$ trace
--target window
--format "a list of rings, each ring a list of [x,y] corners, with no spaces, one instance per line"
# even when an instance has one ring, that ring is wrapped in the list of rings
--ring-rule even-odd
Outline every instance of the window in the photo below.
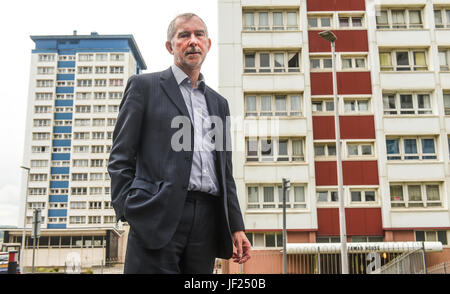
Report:
[[[75,119],[75,126],[90,126],[90,119]]]
[[[311,71],[331,71],[332,69],[332,58],[328,56],[326,57],[321,57],[311,56],[310,59],[310,63]]]
[[[101,209],[102,207],[102,202],[100,201],[90,201],[89,204],[89,209]]]
[[[86,159],[76,159],[78,160],[73,160],[73,166],[76,167],[88,167],[88,160]]]
[[[76,99],[79,100],[87,100],[91,99],[91,93],[87,92],[77,92],[76,95]]]
[[[110,60],[113,61],[123,61],[124,59],[124,54],[118,53],[111,53],[110,56]]]
[[[316,193],[317,202],[338,202],[338,192],[334,190],[317,190]]]
[[[259,52],[255,53],[244,53],[244,73],[272,73],[295,72],[300,72],[299,59],[299,52]]]
[[[92,159],[91,162],[91,167],[102,167],[103,165],[103,160],[101,159]]]
[[[382,9],[381,11],[377,11],[376,20],[378,29],[406,29],[423,28],[422,15],[422,11],[419,9]]]
[[[110,73],[113,74],[123,74],[124,72],[124,67],[122,66],[110,66]]]
[[[77,140],[85,140],[89,139],[90,135],[89,132],[74,132],[74,139]]]
[[[73,173],[72,176],[72,181],[87,181],[88,179],[88,174],[86,173]]]
[[[245,96],[245,100],[246,116],[301,116],[301,94],[260,94],[262,95],[254,94],[249,94]]]
[[[377,200],[376,196],[377,194],[375,190],[360,190],[352,189],[351,191],[350,189],[351,201],[353,203],[365,203],[365,202],[369,203],[373,203],[377,201],[376,198]]]
[[[88,105],[80,105],[75,107],[75,112],[78,113],[90,113],[91,111],[91,107]]]
[[[69,221],[70,224],[85,224],[86,222],[86,217],[84,216],[70,216]]]
[[[95,140],[103,140],[105,136],[105,133],[103,132],[92,132],[92,139]]]
[[[438,8],[434,10],[435,26],[437,28],[450,28],[450,8],[446,7],[448,8]]]
[[[92,80],[88,79],[78,79],[77,82],[77,86],[80,87],[92,87]]]
[[[351,142],[347,142],[347,155],[349,158],[356,157],[373,157],[374,153],[373,149],[374,143],[370,142],[358,143]]]
[[[119,105],[109,105],[108,108],[108,112],[111,113],[117,113],[119,110]]]
[[[351,57],[353,56],[341,56],[342,62],[342,70],[353,70],[351,71],[360,70],[366,70],[367,68],[366,64],[367,64],[365,56]]]
[[[440,183],[418,183],[412,182],[410,183],[390,183],[390,190],[391,208],[414,208],[418,207],[422,208],[431,207],[442,207],[442,202],[440,196]]]
[[[95,79],[95,87],[106,87],[107,83],[107,80],[105,79]]]
[[[47,189],[45,188],[29,188],[28,191],[29,191],[29,195],[46,195],[47,191]]]
[[[54,67],[37,67],[37,74],[46,75],[54,74]]]
[[[88,216],[88,223],[91,224],[100,224],[101,222],[101,216]]]
[[[32,146],[32,153],[47,153],[49,151],[49,147],[47,146]]]
[[[438,53],[439,55],[440,67],[440,71],[449,71],[450,69],[450,62],[449,64],[450,56],[450,49],[446,49],[440,48]]]
[[[330,156],[331,157],[335,157],[336,155],[336,144],[334,143],[315,143],[314,146],[314,151],[315,159],[324,159],[328,160]]]
[[[308,18],[308,24],[309,28],[331,28],[332,16],[330,15],[309,15]]]
[[[331,112],[334,112],[334,104],[333,100],[327,99],[313,99],[312,102],[312,110],[313,114],[321,113],[328,114]]]
[[[87,187],[73,187],[71,190],[72,193],[70,194],[75,195],[87,195]]]
[[[430,242],[434,242],[438,241],[442,243],[442,245],[448,245],[447,236],[447,231],[445,230],[430,231],[426,230],[428,231],[415,231],[415,240],[419,242],[425,242],[423,241]]]
[[[279,162],[283,161],[287,162],[304,161],[304,157],[303,148],[304,138],[280,138],[277,140],[273,140],[269,138],[259,139],[247,139],[246,142],[247,151],[246,152],[247,156],[246,157],[247,162]]]
[[[316,237],[316,242],[319,243],[340,243],[340,237]]]
[[[70,204],[70,209],[85,209],[87,208],[86,203],[85,201],[79,202],[81,201],[71,201]]]
[[[387,93],[383,95],[383,106],[385,115],[416,115],[431,114],[433,113],[430,98],[431,94],[419,93]]]
[[[90,180],[92,181],[96,181],[103,180],[103,173],[91,173],[90,176]]]
[[[96,66],[95,69],[95,73],[98,74],[107,74],[107,71],[108,67],[106,66]]]
[[[298,11],[291,10],[287,11],[243,11],[243,31],[267,31],[274,30],[272,31],[285,30],[299,30],[298,19]]]
[[[107,61],[107,59],[108,55],[105,53],[97,53],[96,56],[96,61]]]
[[[122,99],[122,94],[123,96],[122,92],[109,92],[109,99]]]
[[[383,236],[352,236],[352,241],[350,242],[383,242],[384,238]]]
[[[435,146],[435,138],[433,137],[386,137],[387,157],[388,160],[437,160],[437,154]]]
[[[281,185],[248,185],[247,188],[247,209],[279,209],[283,208],[283,191]],[[286,208],[306,208],[306,199],[305,192],[306,186],[297,184],[292,184],[290,189],[287,190],[286,195]]]
[[[78,72],[76,73],[81,74],[92,74],[92,66],[78,66]]]
[[[282,233],[246,233],[246,235],[252,246],[252,247],[259,248],[282,248],[283,246],[283,238]]]
[[[32,135],[32,139],[35,140],[50,140],[50,133],[44,132],[33,132]]]
[[[52,100],[53,98],[53,93],[36,93],[35,99],[38,101],[45,100]]]
[[[39,168],[42,167],[48,167],[48,160],[31,160],[31,167]]]
[[[107,223],[115,223],[116,221],[116,220],[115,216],[104,216],[103,219],[104,217],[104,221],[105,225]]]
[[[93,124],[93,126],[104,126],[105,124],[105,119],[101,118],[103,119],[94,119],[92,120]]]
[[[99,100],[106,99],[106,92],[94,92],[94,99]]]
[[[36,87],[53,87],[54,83],[54,81],[52,80],[37,80],[36,83]]]
[[[115,87],[119,86],[123,86],[123,79],[110,79],[109,81],[109,85]]]
[[[46,127],[50,126],[51,121],[48,119],[34,119],[33,122],[33,126],[36,127]]]
[[[339,26],[341,29],[352,28],[359,28],[363,27],[363,16],[361,15],[353,16],[339,15]]]
[[[79,54],[78,57],[78,61],[93,61],[93,59],[94,55],[92,54]]]
[[[363,99],[355,98],[344,98],[344,112],[347,113],[367,113],[371,110],[369,110],[370,105],[370,101],[369,99],[361,98]]]
[[[51,62],[55,61],[55,55],[53,54],[39,54],[38,57],[38,61],[41,62]]]
[[[380,51],[379,58],[380,56],[380,67],[381,71],[412,71],[410,70],[418,71],[427,70],[428,68],[426,58],[426,50],[416,49],[402,50],[398,50],[394,50],[390,52],[386,52]]]
[[[113,118],[108,118],[107,121],[107,125],[110,126],[115,126],[117,119]]]
[[[30,181],[45,181],[47,180],[47,176],[49,175],[46,174],[30,174]]]
[[[104,113],[106,110],[106,106],[104,105],[94,105],[93,108],[93,112],[96,113]]]

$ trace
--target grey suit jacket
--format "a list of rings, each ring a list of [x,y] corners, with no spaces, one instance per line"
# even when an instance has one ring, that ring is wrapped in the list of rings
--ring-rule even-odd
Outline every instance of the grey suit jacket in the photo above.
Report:
[[[110,154],[108,169],[111,179],[111,199],[118,220],[127,221],[144,246],[149,249],[159,249],[166,245],[174,234],[181,217],[187,192],[193,155],[193,139],[189,150],[174,151],[171,147],[172,136],[181,129],[171,127],[172,118],[182,115],[189,119],[188,111],[177,83],[170,68],[165,71],[131,76],[127,83],[113,135],[113,143]],[[216,167],[220,188],[221,208],[219,213],[220,225],[218,229],[220,238],[217,250],[217,257],[230,258],[232,254],[231,234],[236,231],[245,230],[236,192],[236,188],[232,172],[232,155],[230,149],[216,150]],[[223,138],[224,146],[231,146],[230,138],[230,127],[226,119],[230,114],[227,100],[206,85],[205,97],[210,115],[220,117],[223,122]],[[194,138],[193,129],[191,125],[191,138]]]

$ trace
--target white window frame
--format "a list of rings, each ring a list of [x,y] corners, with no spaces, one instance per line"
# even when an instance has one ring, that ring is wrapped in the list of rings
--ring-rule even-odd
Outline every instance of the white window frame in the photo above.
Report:
[[[244,10],[242,13],[242,22],[243,26],[242,30],[246,32],[250,32],[261,31],[265,32],[292,31],[296,31],[300,30],[299,9],[275,9],[273,10]],[[282,26],[275,26],[273,13],[282,13]],[[268,13],[268,25],[260,25],[259,22],[260,19],[259,14],[262,13]],[[288,13],[296,13],[296,25],[288,25]],[[253,14],[253,25],[245,25],[245,14]]]
[[[246,185],[246,210],[249,212],[256,210],[258,211],[277,210],[281,210],[283,207],[282,196],[282,186],[278,184],[250,184],[250,183]],[[298,183],[291,183],[291,188],[287,190],[286,209],[291,210],[304,210],[308,208],[307,201],[307,188],[306,184]],[[274,198],[272,202],[265,201],[264,196],[264,188],[272,188],[274,192]],[[249,202],[249,188],[253,189],[257,188],[257,202]],[[295,201],[295,187],[299,188],[303,188],[303,201]]]
[[[374,158],[375,156],[375,142],[371,141],[364,142],[358,141],[346,141],[346,146],[345,150],[346,158],[351,159],[359,159]],[[371,154],[363,154],[363,147],[365,146],[370,146],[371,148]],[[350,154],[349,148],[352,146],[357,148],[357,154]]]
[[[257,138],[247,137],[245,141],[246,151],[246,163],[305,163],[305,137],[297,137],[265,138],[261,137]],[[267,141],[265,140],[269,141],[270,139],[272,148],[270,156],[261,154],[263,153],[262,147],[263,141]],[[288,141],[287,155],[279,155],[279,141],[287,141]],[[293,147],[294,142],[300,141],[302,155],[294,155],[293,152],[294,152]],[[249,141],[257,142],[257,155],[249,155],[249,152],[254,152],[254,150],[249,150]]]
[[[332,160],[336,160],[336,146],[335,142],[322,142],[316,141],[318,142],[314,142],[314,160],[319,161],[323,160],[326,161]],[[324,154],[322,155],[318,155],[317,149],[315,149],[319,147],[323,147]],[[334,154],[330,154],[330,153],[329,147],[333,146],[334,146]]]
[[[310,55],[310,71],[313,72],[319,72],[323,71],[330,72],[332,71],[332,57],[330,56],[324,56]],[[325,64],[325,60],[329,60],[331,62],[329,67],[326,67]],[[317,62],[315,61],[319,61],[319,67],[313,67],[313,62]]]
[[[384,50],[380,50],[379,54],[389,54],[390,61],[391,65],[387,66],[382,66],[380,57],[380,70],[383,71],[407,72],[422,71],[428,71],[429,64],[428,59],[428,49],[410,49],[406,48],[404,49]],[[397,52],[408,52],[408,65],[397,65]],[[419,65],[415,65],[414,58],[414,53],[423,53],[425,58],[425,65],[423,66]]]
[[[376,18],[376,25],[378,30],[382,29],[389,30],[420,29],[424,29],[424,13],[423,8],[415,7],[406,7],[402,6],[404,7],[394,8],[395,7],[389,8],[382,8],[376,11],[376,15],[379,16],[383,12],[387,12],[387,19],[388,23],[379,25]],[[395,24],[393,21],[393,17],[392,15],[393,11],[398,11],[403,9],[404,13],[404,17],[405,21],[404,24]],[[421,24],[410,24],[410,11],[416,11],[420,11],[420,16]]]
[[[245,97],[244,101],[245,115],[247,117],[268,117],[274,116],[282,118],[298,116],[299,117],[303,116],[303,97],[302,93],[281,93],[253,94],[247,93],[243,96]],[[285,96],[286,100],[286,115],[277,115],[276,102],[277,96]],[[271,96],[271,107],[270,111],[262,111],[262,97],[268,97]],[[247,99],[250,97],[255,97],[256,109],[249,111],[247,107],[248,107]],[[292,110],[292,106],[291,102],[293,97],[299,97],[300,101],[299,102],[300,109],[296,110]]]
[[[347,96],[342,99],[341,98],[343,104],[342,107],[342,112],[341,112],[343,115],[348,114],[352,115],[357,114],[367,114],[372,113],[371,98],[372,97],[353,97]],[[359,105],[363,102],[361,101],[366,101],[367,103],[367,110],[361,110]],[[348,102],[352,102],[354,106],[354,110],[348,110],[347,111],[346,106]]]
[[[433,115],[433,99],[434,95],[429,92],[398,92],[394,93],[390,92],[384,92],[382,97],[383,101],[383,112],[384,116],[396,116],[394,115],[403,116],[412,116]],[[407,95],[412,97],[413,107],[411,108],[401,108],[401,95]],[[419,95],[428,95],[430,102],[430,108],[419,108]],[[390,105],[391,98],[394,98],[395,108],[384,108]]]
[[[248,239],[252,245],[252,248],[261,249],[271,250],[279,248],[283,248],[283,242],[282,233],[278,232],[247,232],[246,234]],[[267,246],[267,237],[268,235],[273,236],[275,236],[275,246]],[[259,244],[256,244],[256,236],[258,236],[259,242],[261,239],[264,244],[263,246],[259,246]]]
[[[358,56],[354,55],[341,55],[341,70],[344,71],[366,71],[368,70],[367,57],[366,55],[362,55]],[[357,64],[356,60],[357,60],[360,59],[364,60],[364,67],[361,67],[357,66]],[[350,67],[345,67],[344,69],[344,59],[350,59]]]
[[[349,190],[349,197],[350,203],[351,205],[355,205],[368,204],[368,205],[373,204],[378,204],[378,191],[377,189],[369,188],[352,188],[350,189]],[[352,193],[353,192],[360,192],[361,194],[361,201],[359,201],[353,200]],[[374,200],[372,201],[368,201],[366,196],[366,192],[373,192],[374,194]]]
[[[327,115],[334,114],[334,103],[333,98],[318,98],[312,97],[312,102],[311,100],[312,107],[312,111],[313,115]],[[319,104],[321,105],[321,110],[317,110],[316,105],[320,105]],[[331,106],[329,105],[333,105],[333,109],[329,110],[327,110],[327,107]]]
[[[307,18],[308,28],[311,29],[329,29],[333,28],[333,24],[334,20],[333,14],[308,14]],[[327,18],[330,20],[330,24],[331,25],[327,26],[322,25],[322,19],[325,19],[323,18]],[[311,26],[310,21],[310,19],[317,19],[317,26]]]
[[[244,74],[284,74],[301,73],[301,54],[300,50],[296,51],[287,50],[285,51],[270,51],[244,52],[243,56]],[[260,67],[260,58],[261,54],[269,54],[269,67]],[[298,67],[289,67],[289,54],[297,54],[298,58]],[[275,67],[275,54],[283,54],[283,67]],[[254,55],[255,61],[255,67],[247,67],[245,57],[248,55]]]
[[[339,12],[337,22],[338,20],[338,26],[340,30],[359,29],[363,29],[366,27],[365,24],[365,18],[364,14],[352,14],[344,13],[340,13]],[[342,26],[341,23],[341,18],[348,18],[348,26]],[[361,19],[361,26],[356,26],[354,23],[354,19]]]
[[[438,6],[434,8],[435,27],[437,29],[446,29],[450,28],[450,19],[447,14],[447,11],[450,11],[450,7],[449,6],[445,7],[440,7]],[[440,17],[442,24],[443,25],[439,24],[436,25],[436,11],[440,11],[441,17]]]
[[[444,203],[443,202],[443,198],[442,183],[438,182],[390,182],[389,185],[389,191],[390,197],[391,209],[406,209],[410,208],[415,209],[427,209],[428,207],[435,208],[442,208]],[[409,198],[410,197],[409,193],[408,186],[420,186],[421,197],[421,201],[410,201]],[[439,200],[427,200],[426,187],[429,186],[435,186],[438,185],[439,196]],[[402,190],[403,200],[392,200],[391,189],[392,186],[402,186]],[[428,205],[431,204],[440,204],[439,206],[435,205]],[[418,206],[421,202],[423,206]]]
[[[321,187],[316,189],[316,193],[315,198],[317,205],[318,206],[338,206],[339,204],[339,197],[337,188],[334,187],[332,188]],[[319,193],[323,196],[326,192],[326,197],[327,197],[326,201],[319,201]],[[333,199],[332,195],[335,195],[335,200],[331,200]]]
[[[438,144],[437,146],[438,141],[437,137],[431,136],[387,136],[385,140],[399,140],[399,154],[394,153],[390,154],[386,152],[387,154],[387,159],[389,162],[406,161],[412,161],[410,160],[419,161],[435,161],[439,160],[438,153]],[[416,139],[417,153],[411,154],[405,154],[404,141],[406,139]],[[433,139],[435,152],[433,153],[423,153],[422,139]],[[437,157],[429,159],[422,157]],[[417,158],[406,158],[408,157],[419,157]]]
[[[446,72],[450,71],[450,48],[439,48],[438,52],[439,56],[440,71],[442,72]],[[444,56],[444,64],[442,64],[441,56]]]

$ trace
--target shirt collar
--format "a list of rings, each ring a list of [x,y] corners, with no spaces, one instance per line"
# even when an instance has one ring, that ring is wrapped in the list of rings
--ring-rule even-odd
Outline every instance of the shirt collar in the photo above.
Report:
[[[190,80],[189,76],[185,73],[175,64],[174,63],[171,67],[173,73],[178,85],[180,86],[186,79]],[[197,88],[201,90],[202,90],[203,93],[205,90],[205,81],[204,77],[202,73],[200,73],[199,76],[197,83]]]

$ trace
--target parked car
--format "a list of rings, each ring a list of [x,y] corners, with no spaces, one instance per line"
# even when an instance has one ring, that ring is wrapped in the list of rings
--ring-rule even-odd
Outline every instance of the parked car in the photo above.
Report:
[[[7,274],[8,272],[9,254],[8,252],[0,252],[0,274]],[[20,268],[18,264],[17,267],[17,274],[20,274]]]

